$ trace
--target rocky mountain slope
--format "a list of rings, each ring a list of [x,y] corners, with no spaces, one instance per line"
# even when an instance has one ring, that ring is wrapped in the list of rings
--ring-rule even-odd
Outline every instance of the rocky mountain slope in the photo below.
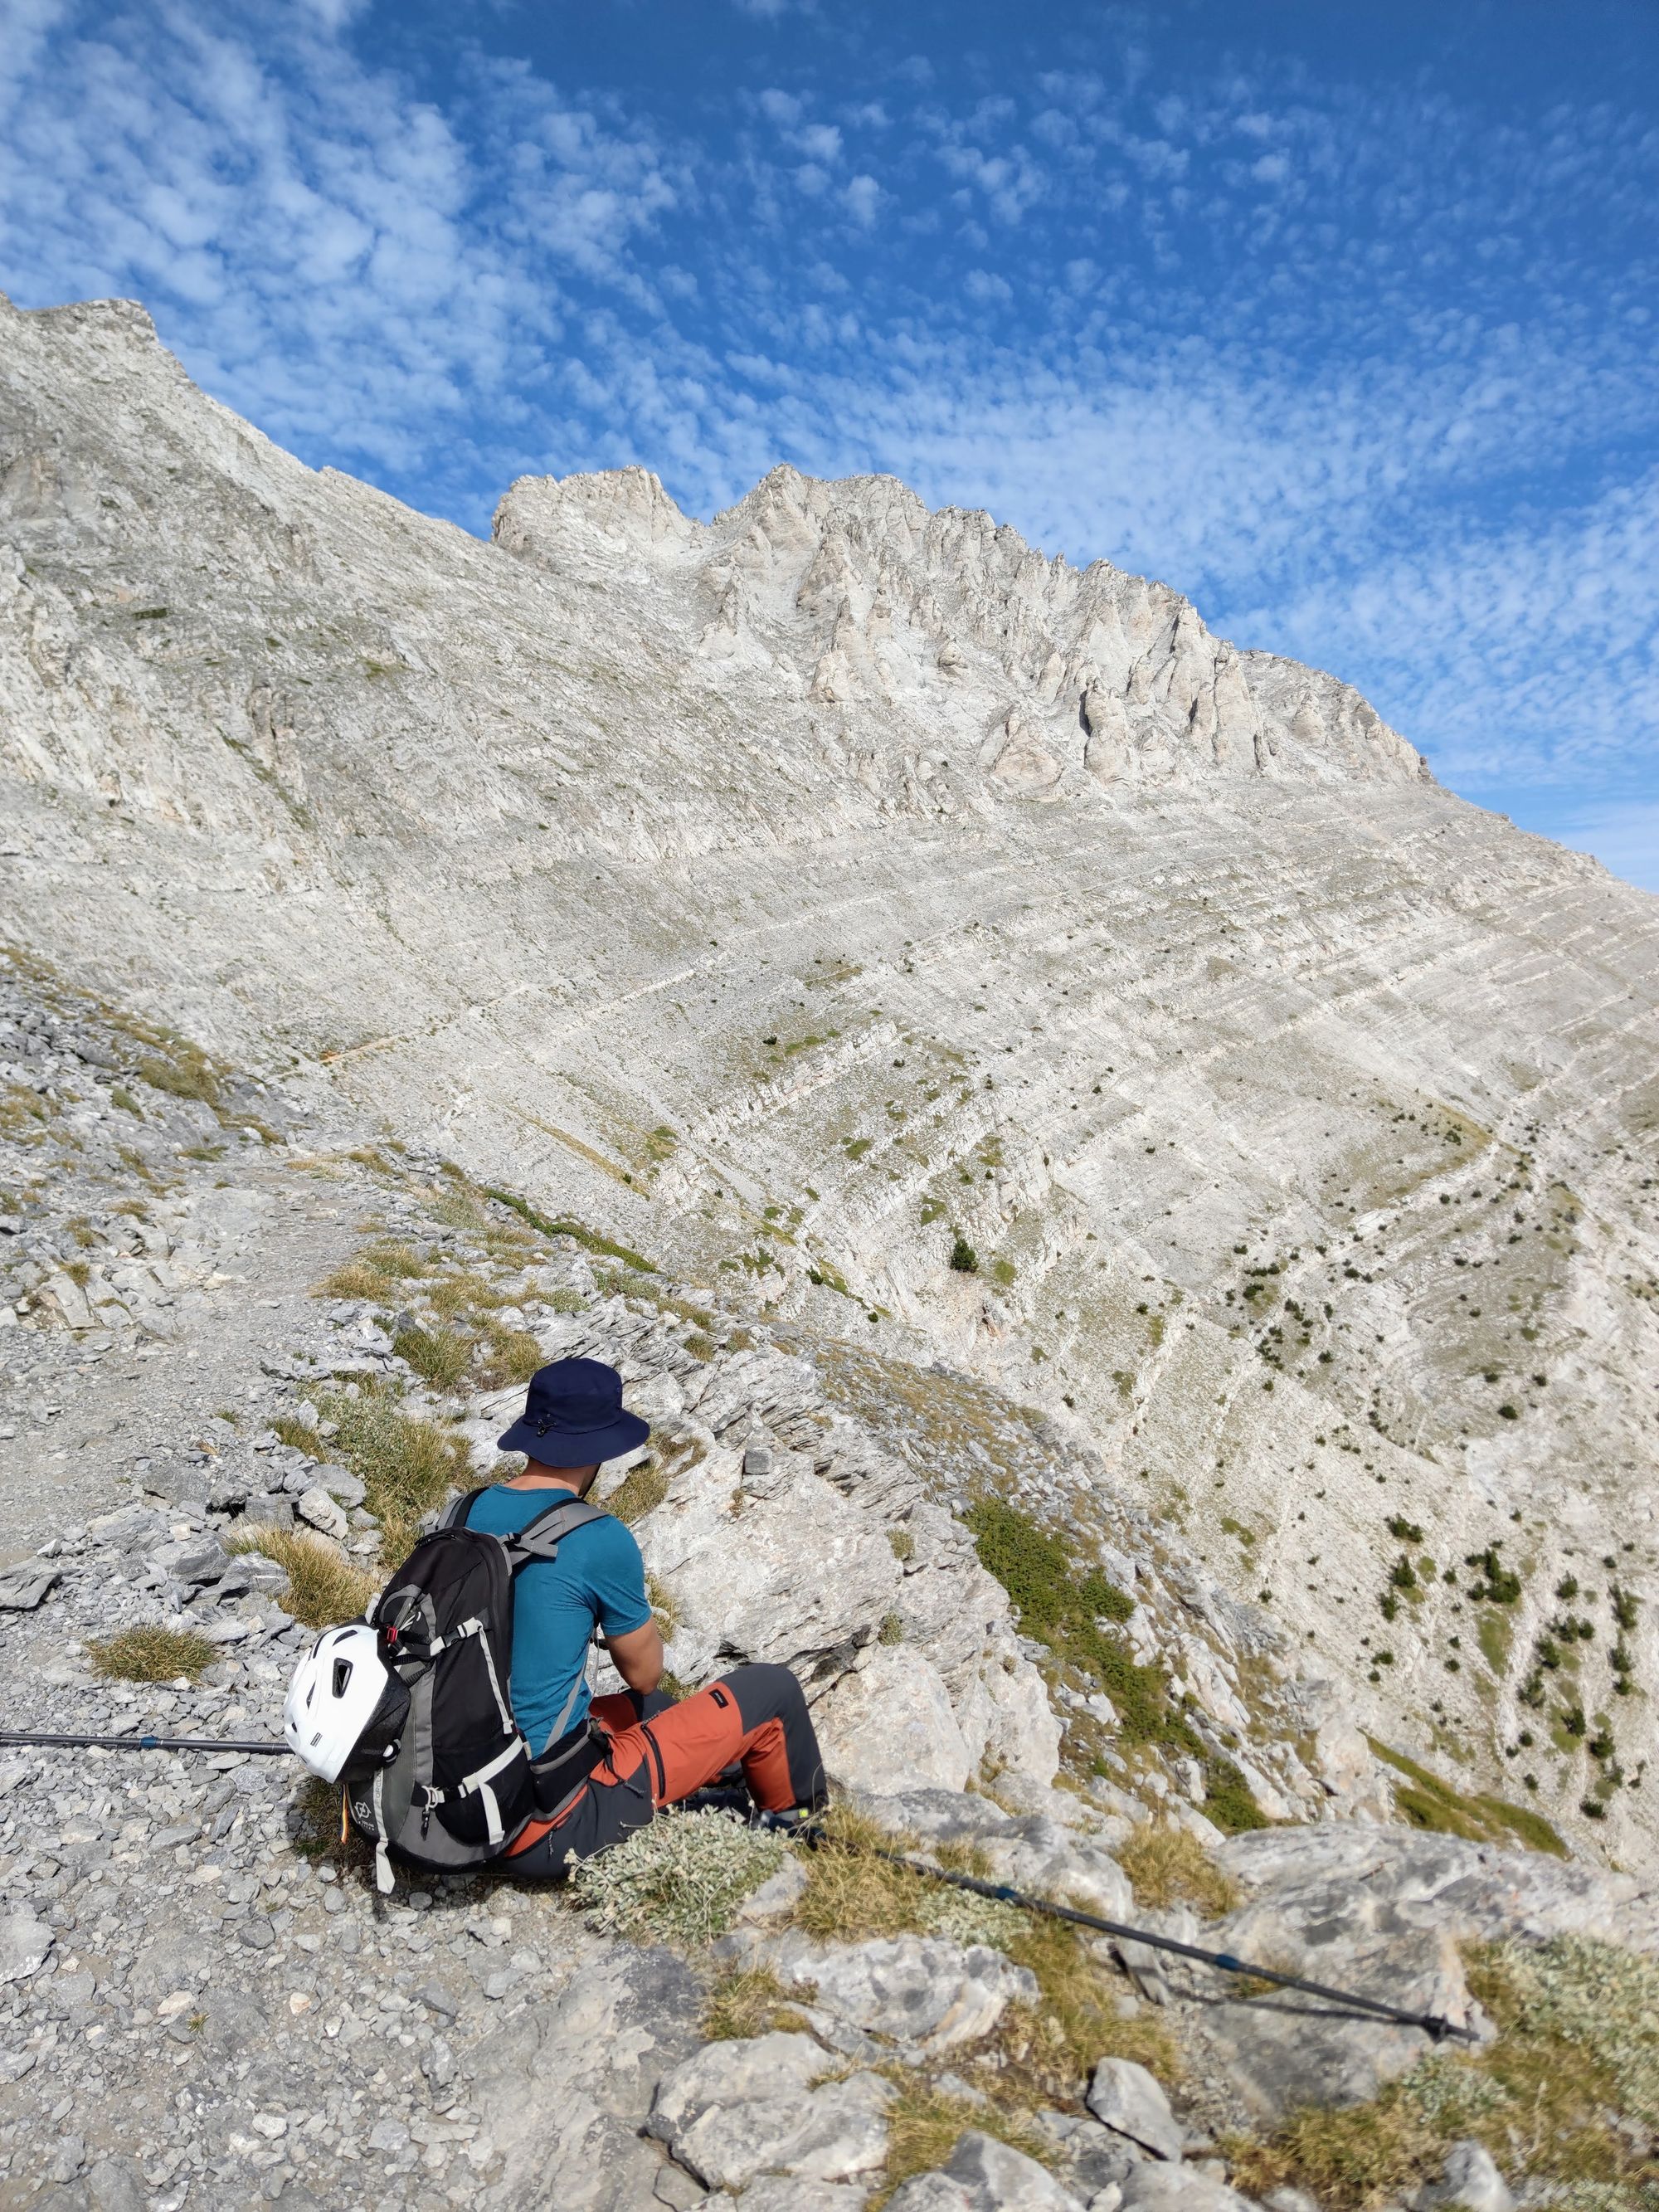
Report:
[[[0,902],[13,939],[270,1075],[319,1112],[331,1101],[700,1280],[726,1282],[777,1332],[972,1376],[1033,1407],[1131,1501],[1343,1686],[1357,1720],[1466,1789],[1534,1803],[1582,1848],[1645,1864],[1655,1830],[1641,1777],[1659,1655],[1655,1641],[1655,902],[1437,789],[1413,750],[1332,678],[1223,644],[1166,586],[1046,559],[981,515],[933,514],[886,479],[818,485],[780,471],[708,526],[689,521],[643,471],[513,487],[489,546],[281,453],[191,387],[135,307],[0,310]]]
[[[1304,2212],[1422,2186],[1415,2203],[1510,2203],[1494,2152],[1528,2203],[1640,2204],[1658,2113],[1659,1920],[1652,1883],[1566,1863],[1545,1823],[1496,1799],[1462,1796],[1364,1737],[1267,1613],[1235,1603],[1178,1536],[1115,1489],[1098,1454],[972,1376],[757,1315],[745,1284],[678,1282],[603,1234],[358,1129],[14,957],[1,978],[0,1511],[35,1547],[0,1575],[0,1634],[12,1727],[270,1739],[288,1671],[316,1624],[347,1613],[450,1486],[490,1471],[496,1431],[538,1359],[578,1349],[615,1359],[654,1433],[602,1486],[641,1539],[675,1675],[688,1684],[747,1657],[787,1661],[803,1676],[844,1802],[873,1826],[808,1853],[707,1813],[666,1820],[565,1896],[484,1876],[374,1891],[367,1857],[288,1758],[0,1749],[0,2206],[79,2212],[277,2202],[296,2212],[556,2202],[577,2212]],[[873,1863],[862,1844],[900,1838],[921,1857],[1449,2019],[1472,2039],[1457,2046],[1061,1928]]]

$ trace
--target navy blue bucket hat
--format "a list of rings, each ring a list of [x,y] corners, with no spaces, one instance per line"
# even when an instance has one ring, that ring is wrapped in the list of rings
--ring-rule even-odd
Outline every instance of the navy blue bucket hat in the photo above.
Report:
[[[646,1442],[651,1433],[648,1423],[622,1407],[622,1377],[612,1365],[587,1358],[566,1358],[542,1366],[530,1381],[524,1414],[497,1440],[503,1452],[521,1452],[540,1463],[559,1468],[588,1467],[623,1455]]]

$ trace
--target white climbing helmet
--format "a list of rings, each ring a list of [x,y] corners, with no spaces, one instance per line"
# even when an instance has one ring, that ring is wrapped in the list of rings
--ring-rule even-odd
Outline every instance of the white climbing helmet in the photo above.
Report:
[[[365,1737],[384,1732],[373,1727],[385,1704],[394,1703],[399,1714],[408,1700],[383,1662],[377,1630],[361,1621],[323,1632],[295,1668],[285,1702],[283,1729],[288,1743],[307,1767],[326,1782],[333,1783]],[[386,1746],[375,1743],[376,1754],[384,1757]]]

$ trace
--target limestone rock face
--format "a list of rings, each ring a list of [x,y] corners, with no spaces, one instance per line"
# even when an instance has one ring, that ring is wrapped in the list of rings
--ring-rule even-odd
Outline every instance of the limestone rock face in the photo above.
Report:
[[[969,1488],[999,1474],[969,1385],[988,1379],[1186,1543],[1225,1596],[1194,1595],[1179,1688],[1212,1729],[1239,1734],[1251,1656],[1243,1608],[1263,1599],[1304,1659],[1328,1810],[1346,1820],[1385,1817],[1394,1794],[1369,1745],[1455,1744],[1460,1787],[1537,1808],[1577,1844],[1639,1864],[1653,1850],[1637,1717],[1659,1686],[1659,1527],[1652,1428],[1659,1328],[1650,1194],[1658,996],[1652,899],[1437,788],[1414,748],[1336,678],[1222,641],[1167,583],[1048,558],[988,515],[928,508],[888,477],[817,483],[781,468],[708,523],[686,517],[643,469],[511,486],[486,544],[331,471],[313,472],[194,389],[130,303],[0,314],[0,930],[64,971],[259,1070],[584,1225],[601,1270],[624,1248],[836,1342],[832,1389],[878,1401],[896,1355],[930,1374],[928,1413]],[[915,1504],[908,1559],[848,1555],[860,1631],[893,1615],[943,1682],[969,1754],[1042,1786],[1054,1745],[1005,1620],[952,1618],[951,1544]],[[80,1334],[124,1312],[180,1342],[212,1281],[204,1247],[151,1250],[137,1234],[82,1280],[74,1250],[41,1255],[29,1295],[54,1328]],[[767,1650],[811,1660],[830,1626],[777,1609]],[[722,1382],[745,1423],[783,1372],[768,1358]],[[1290,1803],[1247,1745],[1238,1770],[1266,1808]],[[1200,1822],[1211,1780],[1192,1768],[1177,1811]],[[1577,1686],[1545,1662],[1571,1618]],[[804,1477],[852,1493],[857,1456]],[[388,1357],[372,1322],[355,1355],[367,1377]],[[722,1573],[709,1521],[692,1580]]]

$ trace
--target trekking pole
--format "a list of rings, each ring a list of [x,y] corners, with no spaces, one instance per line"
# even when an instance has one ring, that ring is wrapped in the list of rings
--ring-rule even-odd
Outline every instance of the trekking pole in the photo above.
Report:
[[[1284,1988],[1314,1996],[1390,2023],[1419,2028],[1436,2042],[1449,2039],[1477,2042],[1476,2032],[1440,2014],[1411,2011],[1358,1993],[1337,1990],[1305,1978],[1097,1916],[997,1883],[940,1868],[905,1854],[873,1845],[856,1845],[886,1861],[933,1880],[986,1898],[1204,1964],[1229,1973],[1255,1978]],[[815,1846],[821,1841],[835,1842],[820,1823],[780,1823],[781,1832],[799,1837]]]
[[[30,1747],[269,1754],[291,1753],[291,1748],[285,1741],[249,1741],[161,1736],[154,1735],[107,1735],[0,1731],[0,1749]]]

